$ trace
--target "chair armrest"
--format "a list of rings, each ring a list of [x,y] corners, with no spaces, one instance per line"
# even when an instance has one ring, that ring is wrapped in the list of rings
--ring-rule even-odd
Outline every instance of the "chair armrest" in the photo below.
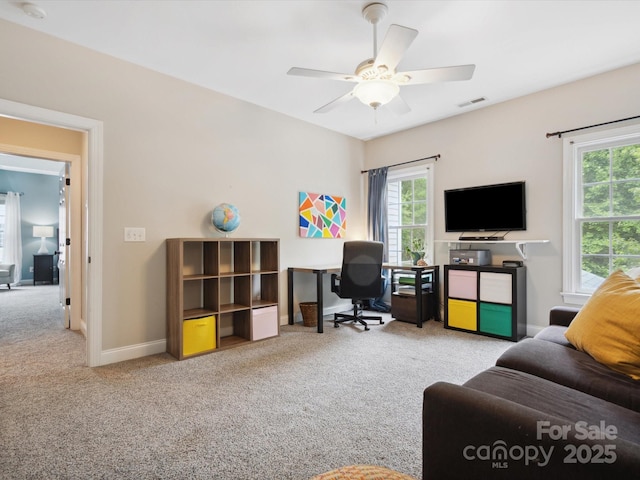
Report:
[[[579,312],[579,308],[573,307],[560,306],[556,306],[551,308],[549,315],[549,325],[555,325],[568,327],[571,322],[576,315]]]
[[[332,275],[331,273],[331,292],[336,293],[340,291],[340,283],[341,277],[337,274],[333,273]]]

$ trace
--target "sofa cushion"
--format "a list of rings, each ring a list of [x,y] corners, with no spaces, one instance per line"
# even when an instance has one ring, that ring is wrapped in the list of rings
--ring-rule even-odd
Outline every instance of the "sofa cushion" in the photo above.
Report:
[[[625,374],[636,380],[640,380],[640,283],[619,270],[609,275],[578,313],[565,332],[566,337],[578,350],[586,352],[598,361],[617,371]]]
[[[496,365],[527,373],[594,396],[640,413],[640,383],[597,362],[586,353],[551,342],[539,339],[537,337],[532,339],[525,339],[511,347],[498,358]]]
[[[638,444],[638,452],[640,456],[640,413],[622,407],[604,400],[573,389],[523,372],[501,367],[491,367],[466,382],[464,386],[496,396],[556,417],[565,420],[568,425],[573,425],[577,422],[585,422],[589,425],[600,425],[603,420],[606,425],[615,427],[618,439]],[[545,420],[543,415],[540,420]]]
[[[567,328],[566,326],[552,325],[546,327],[533,337],[536,339],[542,340],[554,343],[573,349],[575,348],[567,339],[565,335]]]

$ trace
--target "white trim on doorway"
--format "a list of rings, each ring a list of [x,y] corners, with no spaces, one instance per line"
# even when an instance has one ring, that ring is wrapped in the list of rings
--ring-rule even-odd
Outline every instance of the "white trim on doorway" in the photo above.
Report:
[[[73,129],[87,132],[88,151],[87,166],[85,177],[88,193],[88,201],[87,250],[90,261],[87,265],[87,293],[86,343],[87,365],[91,367],[106,364],[102,349],[102,257],[103,247],[102,243],[103,233],[103,122],[96,120],[16,102],[0,99],[0,115],[47,125]]]

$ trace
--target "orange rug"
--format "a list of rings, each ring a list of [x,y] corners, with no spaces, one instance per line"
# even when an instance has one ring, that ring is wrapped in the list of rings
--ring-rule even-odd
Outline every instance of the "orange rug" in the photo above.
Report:
[[[408,475],[379,466],[367,465],[352,465],[339,468],[313,477],[309,480],[416,480],[415,478]]]

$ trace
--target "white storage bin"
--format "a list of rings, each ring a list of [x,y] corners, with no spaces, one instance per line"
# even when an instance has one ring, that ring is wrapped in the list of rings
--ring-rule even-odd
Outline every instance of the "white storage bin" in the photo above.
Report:
[[[506,304],[510,305],[512,302],[512,275],[510,274],[489,272],[480,272],[480,301]]]
[[[252,310],[252,321],[251,340],[256,340],[276,336],[279,334],[278,306],[270,306],[272,307],[257,308]]]

